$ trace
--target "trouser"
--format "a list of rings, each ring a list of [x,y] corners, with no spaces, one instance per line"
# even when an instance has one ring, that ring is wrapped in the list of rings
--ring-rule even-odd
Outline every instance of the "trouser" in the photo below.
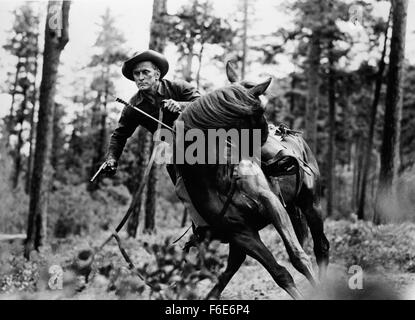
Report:
[[[176,172],[173,165],[167,165],[167,170],[172,181],[175,185],[175,190],[178,197],[183,203],[187,211],[190,216],[193,223],[196,228],[198,227],[209,226],[203,218],[202,218],[193,205],[184,183],[182,176]]]

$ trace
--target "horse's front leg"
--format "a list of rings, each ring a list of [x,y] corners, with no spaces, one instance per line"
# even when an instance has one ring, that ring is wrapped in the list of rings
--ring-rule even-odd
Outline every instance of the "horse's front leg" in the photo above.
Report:
[[[318,284],[313,270],[311,260],[302,247],[298,240],[287,212],[276,195],[272,191],[265,176],[259,167],[254,163],[250,161],[241,161],[238,174],[241,178],[239,181],[239,187],[248,194],[255,195],[264,207],[267,217],[279,233],[287,250],[290,260],[294,267],[308,279],[314,285]]]
[[[303,299],[303,298],[296,286],[292,277],[286,268],[278,264],[269,249],[265,245],[260,238],[258,232],[248,227],[243,230],[241,230],[232,237],[232,241],[245,251],[247,255],[249,255],[263,265],[270,274],[276,283],[290,295],[294,299]]]
[[[229,251],[228,262],[226,270],[219,276],[218,283],[214,287],[209,293],[205,299],[219,299],[221,294],[229,282],[245,260],[246,256],[245,252],[238,246],[232,243],[230,243],[229,247]]]

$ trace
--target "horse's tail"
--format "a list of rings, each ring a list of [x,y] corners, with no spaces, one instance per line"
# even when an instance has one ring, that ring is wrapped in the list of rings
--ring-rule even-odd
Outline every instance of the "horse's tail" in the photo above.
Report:
[[[314,182],[312,183],[305,183],[308,188],[312,191],[315,202],[320,202],[320,197],[321,179],[320,172],[316,157],[307,143],[302,136],[298,138],[302,146],[302,159],[307,165],[311,171],[314,179],[308,179]]]
[[[316,178],[320,178],[320,173],[316,158],[314,154],[309,146],[303,137],[297,137],[299,140],[303,150],[302,155],[303,161],[308,164],[308,165],[316,176]]]

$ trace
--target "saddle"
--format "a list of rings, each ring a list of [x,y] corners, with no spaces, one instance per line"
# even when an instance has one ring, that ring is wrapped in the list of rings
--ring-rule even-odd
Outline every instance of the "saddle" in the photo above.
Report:
[[[302,134],[300,131],[289,129],[286,125],[280,124],[277,128],[275,125],[269,124],[268,128],[269,130],[269,135],[261,150],[261,168],[267,177],[278,177],[282,176],[297,175],[296,194],[298,195],[301,185],[304,170],[303,169],[301,158],[301,154],[299,154],[298,141],[295,136]]]

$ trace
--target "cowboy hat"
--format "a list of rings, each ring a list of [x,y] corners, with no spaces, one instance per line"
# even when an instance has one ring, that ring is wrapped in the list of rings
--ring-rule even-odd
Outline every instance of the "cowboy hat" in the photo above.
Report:
[[[169,69],[169,64],[166,58],[161,54],[155,51],[151,50],[147,50],[142,52],[136,52],[133,57],[128,60],[124,62],[122,69],[123,75],[128,79],[134,81],[133,72],[134,67],[140,62],[146,61],[150,61],[154,63],[160,70],[160,79],[164,77],[167,73]]]

